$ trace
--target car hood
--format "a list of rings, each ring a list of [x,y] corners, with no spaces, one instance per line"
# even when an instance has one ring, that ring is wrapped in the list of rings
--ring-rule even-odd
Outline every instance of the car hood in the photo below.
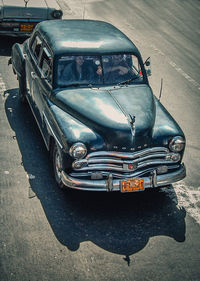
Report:
[[[21,0],[22,1],[8,0],[0,0],[1,12],[1,18],[38,18],[47,19],[48,6],[45,0],[29,0],[27,4],[27,7],[25,7],[25,1]]]
[[[134,85],[126,87],[127,86],[112,88],[88,89],[83,89],[64,90],[55,94],[53,101],[56,105],[77,119],[102,136],[107,144],[108,150],[117,149],[128,150],[135,147],[148,145],[151,142],[152,132],[155,120],[155,103],[151,89],[146,85]]]

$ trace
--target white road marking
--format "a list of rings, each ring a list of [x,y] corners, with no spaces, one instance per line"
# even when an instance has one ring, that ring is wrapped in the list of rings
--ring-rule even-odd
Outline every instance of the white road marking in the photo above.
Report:
[[[169,64],[170,65],[189,82],[194,86],[198,88],[199,91],[200,89],[200,84],[191,77],[179,67],[178,66],[176,63],[171,60],[167,59],[167,61]],[[162,51],[158,49],[155,45],[151,44],[151,48],[159,54],[163,56],[167,57]]]
[[[194,188],[190,186],[186,186],[186,184],[182,181],[183,182],[173,184],[174,190],[170,188],[163,188],[162,190],[166,192],[171,199],[175,201],[177,204],[179,208],[184,207],[189,215],[194,218],[197,223],[200,224],[200,187],[196,187],[194,190]],[[177,198],[173,197],[176,193]],[[174,193],[175,190],[175,194]],[[178,198],[178,202],[177,200]]]
[[[0,73],[0,93],[4,99],[4,93],[6,90],[6,86],[1,75]]]

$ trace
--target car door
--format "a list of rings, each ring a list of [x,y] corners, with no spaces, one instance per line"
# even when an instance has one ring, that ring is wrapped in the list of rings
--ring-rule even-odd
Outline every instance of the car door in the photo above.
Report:
[[[29,45],[30,46],[28,52],[27,51],[26,66],[26,77],[27,93],[27,97],[31,107],[35,114],[35,106],[33,97],[33,93],[37,91],[37,84],[40,78],[39,63],[42,47],[42,41],[39,36],[39,35],[36,34],[32,39]]]
[[[38,64],[39,75],[36,75],[36,78],[33,83],[32,94],[32,96],[35,108],[35,113],[40,126],[40,128],[42,131],[44,126],[43,122],[44,118],[44,113],[48,111],[49,103],[48,98],[51,93],[52,89],[52,77],[53,65],[52,56],[50,51],[45,44],[43,44]]]

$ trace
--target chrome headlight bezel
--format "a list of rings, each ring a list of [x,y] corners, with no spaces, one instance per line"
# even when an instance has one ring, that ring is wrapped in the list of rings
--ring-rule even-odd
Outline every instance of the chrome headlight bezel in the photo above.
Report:
[[[87,154],[87,150],[86,146],[83,143],[79,142],[74,144],[70,147],[69,152],[70,156],[74,158],[75,159],[80,159],[85,158],[83,157]]]
[[[173,137],[169,142],[169,149],[173,152],[180,152],[184,150],[185,146],[185,140],[184,138],[180,136],[175,136],[177,137]]]

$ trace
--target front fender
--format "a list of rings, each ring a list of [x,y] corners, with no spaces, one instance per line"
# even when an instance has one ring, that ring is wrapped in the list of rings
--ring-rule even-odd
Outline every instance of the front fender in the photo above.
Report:
[[[53,114],[51,118],[53,120],[49,120],[52,125],[54,131],[65,151],[67,153],[72,144],[76,143],[77,142],[81,142],[85,144],[87,148],[88,152],[88,153],[94,151],[101,149],[106,149],[106,145],[102,137],[84,124],[82,123],[78,120],[73,117],[69,114],[65,112],[57,106],[53,104],[50,106],[51,110],[52,114]]]
[[[185,136],[182,130],[174,119],[166,109],[159,101],[159,100],[155,98],[156,112],[156,116],[155,123],[152,136],[153,144],[161,146],[164,146],[168,148],[169,142],[173,137],[178,136],[182,136],[185,140]],[[183,157],[184,150],[180,153]]]

